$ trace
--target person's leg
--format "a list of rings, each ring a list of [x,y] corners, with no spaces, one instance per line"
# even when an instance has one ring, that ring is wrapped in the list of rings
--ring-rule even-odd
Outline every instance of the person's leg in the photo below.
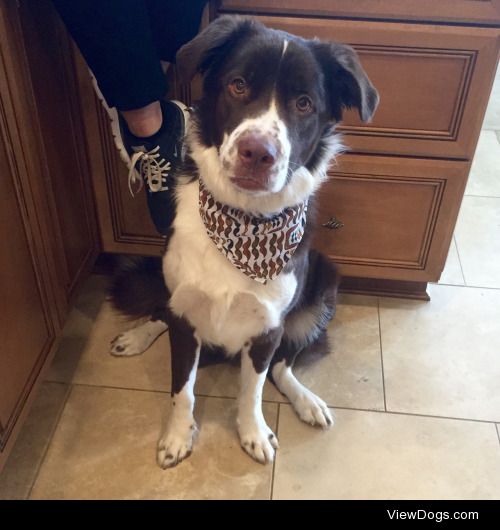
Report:
[[[56,8],[97,80],[100,89],[109,107],[116,107],[121,111],[140,109],[160,100],[166,93],[166,81],[160,63],[160,58],[153,39],[150,23],[150,19],[144,0],[52,0]]]
[[[203,11],[208,0],[190,0],[186,2],[178,2],[178,0],[145,0],[149,18],[152,38],[159,57],[163,60],[171,63],[175,62],[176,52],[187,42],[196,36],[199,28]],[[130,131],[135,135],[141,137],[146,137],[155,133],[160,129],[162,122],[162,115],[160,103],[156,101],[142,108],[128,111],[122,111],[122,115],[127,123]]]
[[[129,180],[138,187],[142,187],[142,181],[146,182],[146,195],[150,214],[157,230],[163,235],[167,232],[174,215],[173,195],[168,190],[167,179],[178,164],[179,157],[175,157],[184,133],[184,116],[176,105],[162,100],[166,92],[167,85],[151,30],[151,20],[144,0],[52,0],[69,32],[75,41],[94,76],[97,83],[98,92],[104,99],[103,103],[112,120],[113,134],[121,156],[130,168]],[[153,151],[152,157],[139,161],[142,152],[144,156]],[[120,114],[115,112],[112,107],[116,107]],[[136,164],[140,174],[135,171]],[[164,36],[168,40],[168,31]]]
[[[175,0],[145,0],[150,22],[153,41],[161,60],[173,63],[180,47],[196,36],[199,31],[203,10],[208,0],[189,0],[182,2]],[[176,172],[179,159],[175,156],[165,156],[166,150],[160,146],[161,157],[156,160],[166,159],[167,163],[160,168],[155,165],[151,166],[147,163],[140,166],[142,177],[147,173],[146,180],[148,184],[148,203],[151,216],[159,232],[166,235],[175,215],[175,202],[172,190],[168,189],[169,183],[168,174]],[[162,101],[163,111],[163,119],[169,132],[176,131],[177,137],[184,135],[184,119],[175,106],[171,105],[166,109]],[[158,112],[153,106],[148,110],[152,113],[146,116],[147,122],[142,121],[146,113],[124,115],[127,120],[129,128],[136,127],[138,134],[146,134],[155,128],[153,115]],[[175,152],[180,158],[182,151],[182,142],[173,143]],[[176,140],[176,136],[170,136],[170,145]],[[165,145],[165,134],[160,134],[164,139],[161,145]],[[158,155],[152,150],[152,156]]]
[[[148,137],[158,132],[162,124],[163,118],[161,106],[159,101],[154,101],[148,105],[139,109],[135,109],[121,112],[122,115],[126,122],[131,133],[138,137]]]
[[[164,61],[175,62],[176,54],[181,47],[196,36],[199,30],[204,7],[208,2],[208,0],[187,0],[183,1],[173,0],[145,0],[147,8],[150,18],[153,41],[160,57]]]
[[[166,83],[159,59],[172,61],[178,48],[197,33],[205,0],[191,0],[182,4],[183,9],[179,10],[178,2],[166,0],[70,0],[52,0],[93,73],[108,107],[116,106],[122,118],[113,123],[114,133],[122,157],[129,166],[129,188],[142,186],[142,182],[146,183],[148,207],[156,229],[162,234],[166,234],[175,214],[175,203],[171,183],[172,177],[181,162],[182,142],[185,130],[185,114],[178,104],[162,100],[166,91]],[[108,109],[112,118],[117,115]]]

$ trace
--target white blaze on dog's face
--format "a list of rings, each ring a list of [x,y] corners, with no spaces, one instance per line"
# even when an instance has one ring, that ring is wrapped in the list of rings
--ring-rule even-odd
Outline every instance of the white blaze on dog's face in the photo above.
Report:
[[[197,72],[203,73],[203,96],[198,105],[194,130],[190,140],[192,154],[207,185],[217,198],[234,206],[265,210],[279,204],[281,209],[287,201],[295,204],[312,193],[325,176],[328,161],[339,147],[339,142],[332,141],[334,124],[341,119],[343,108],[357,107],[364,122],[370,119],[378,103],[378,95],[360,65],[356,53],[349,46],[303,39],[284,32],[270,29],[251,19],[226,16],[218,19],[178,52],[177,60],[181,77],[188,80]]]
[[[223,170],[229,182],[240,189],[256,195],[265,194],[271,192],[279,192],[285,184],[289,173],[289,164],[292,147],[289,138],[288,129],[278,112],[275,98],[273,97],[268,109],[259,116],[246,118],[230,133],[225,132],[222,143],[219,148],[219,156]]]

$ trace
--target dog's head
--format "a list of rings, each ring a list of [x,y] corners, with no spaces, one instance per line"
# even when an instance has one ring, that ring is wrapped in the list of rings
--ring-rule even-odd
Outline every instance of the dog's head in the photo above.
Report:
[[[340,148],[340,143],[333,138],[333,127],[342,117],[343,109],[356,107],[363,121],[370,120],[378,104],[378,95],[361,66],[354,50],[342,44],[303,39],[278,30],[272,30],[249,18],[223,16],[212,23],[194,39],[180,49],[176,57],[181,80],[188,81],[199,71],[203,76],[203,96],[198,106],[190,141],[192,156],[199,167],[205,183],[219,200],[243,209],[268,213],[303,200],[314,191],[325,177],[328,161]]]

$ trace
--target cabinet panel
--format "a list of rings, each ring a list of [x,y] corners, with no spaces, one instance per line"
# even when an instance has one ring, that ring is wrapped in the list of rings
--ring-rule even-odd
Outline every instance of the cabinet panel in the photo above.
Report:
[[[454,22],[455,23],[476,23],[496,25],[500,25],[500,0],[364,0],[310,0],[306,3],[302,0],[221,0],[220,10],[227,12],[249,12],[310,15],[367,19],[367,18],[405,20]]]
[[[346,144],[355,152],[464,159],[472,158],[493,81],[500,42],[499,30],[489,28],[441,27],[416,24],[403,24],[312,19],[265,17],[258,17],[264,24],[309,38],[317,37],[324,40],[332,40],[350,44],[358,51],[362,64],[380,94],[380,104],[371,123],[362,125],[355,111],[346,112],[340,130],[346,133]]]
[[[0,354],[0,423],[5,428],[0,438],[0,450],[4,446],[31,386],[53,342],[55,335],[44,301],[34,264],[34,259],[24,227],[21,211],[22,205],[18,201],[13,181],[13,177],[4,143],[0,140],[0,238],[2,242],[2,250],[0,254],[0,282],[1,296],[0,335],[2,342]]]
[[[20,5],[19,14],[24,50],[30,74],[30,86],[39,124],[39,136],[43,146],[47,184],[51,188],[53,200],[51,211],[53,222],[52,250],[56,258],[59,279],[68,300],[85,271],[93,262],[97,253],[98,234],[93,203],[92,184],[85,148],[85,140],[81,116],[70,41],[51,3],[46,0],[26,0]]]
[[[329,254],[334,255],[337,262],[380,266],[399,267],[420,270],[424,269],[428,256],[428,251],[437,210],[445,185],[444,180],[434,179],[416,179],[409,177],[392,177],[380,175],[353,175],[337,173],[329,185],[323,190],[321,198],[320,219],[324,220],[322,231],[329,230],[333,219],[343,224],[342,228],[334,228],[332,234],[324,234],[322,241]]]

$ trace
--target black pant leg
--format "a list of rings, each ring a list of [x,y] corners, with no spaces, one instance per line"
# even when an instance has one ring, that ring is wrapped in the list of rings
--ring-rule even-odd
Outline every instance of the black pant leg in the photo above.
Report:
[[[115,106],[120,110],[128,110],[140,108],[163,97],[166,92],[166,81],[160,63],[160,57],[153,39],[150,17],[145,0],[52,0],[56,8],[97,80],[100,88],[109,106]],[[169,29],[167,25],[164,32],[165,39],[169,40]]]
[[[176,53],[180,47],[196,36],[198,32],[204,7],[207,4],[207,0],[145,0],[150,18],[153,40],[160,56],[162,60],[170,62],[175,62]]]

